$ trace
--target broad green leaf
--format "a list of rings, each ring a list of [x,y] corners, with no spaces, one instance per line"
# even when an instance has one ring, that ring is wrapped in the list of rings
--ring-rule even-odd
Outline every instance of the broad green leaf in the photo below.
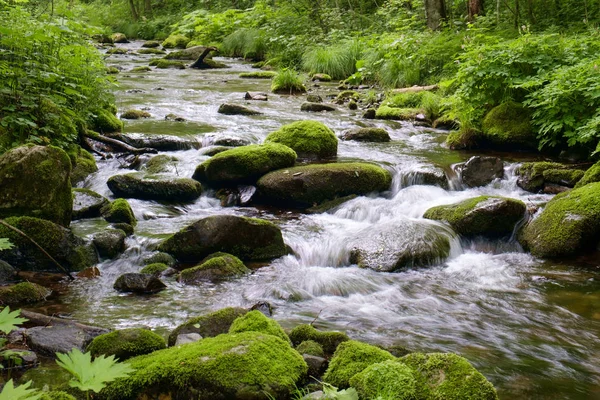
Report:
[[[0,251],[3,250],[9,249],[15,246],[6,238],[0,238]]]
[[[8,334],[15,329],[18,325],[28,321],[26,318],[20,318],[19,316],[21,309],[10,312],[10,309],[7,305],[0,313],[0,332],[3,332],[4,334]]]
[[[15,387],[12,379],[10,379],[5,385],[0,395],[0,400],[37,400],[42,397],[42,393],[40,393],[35,389],[28,389],[32,382],[30,381],[22,385]]]

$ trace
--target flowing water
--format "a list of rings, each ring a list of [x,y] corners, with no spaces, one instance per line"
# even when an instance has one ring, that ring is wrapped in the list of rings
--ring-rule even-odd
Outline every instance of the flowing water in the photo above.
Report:
[[[305,215],[290,211],[248,207],[223,208],[210,190],[192,204],[161,204],[153,201],[129,200],[139,221],[135,235],[127,239],[128,250],[119,259],[100,263],[101,278],[79,281],[59,300],[61,309],[79,321],[114,328],[148,326],[164,334],[187,319],[227,306],[250,306],[260,301],[269,301],[275,308],[274,316],[285,328],[313,321],[316,328],[344,331],[351,337],[382,345],[400,345],[415,351],[449,351],[464,355],[497,386],[501,398],[530,399],[600,399],[600,276],[597,262],[544,262],[524,252],[515,241],[460,241],[453,237],[450,258],[437,266],[396,273],[379,273],[349,264],[347,239],[366,230],[374,231],[402,219],[421,219],[424,212],[430,207],[486,194],[518,198],[531,205],[544,203],[551,197],[524,192],[515,185],[514,166],[526,156],[511,155],[504,179],[481,188],[449,191],[419,184],[416,172],[431,165],[442,166],[452,177],[452,165],[467,159],[471,155],[450,151],[443,146],[446,133],[405,123],[362,120],[360,111],[350,111],[341,106],[333,113],[307,114],[299,111],[303,98],[271,95],[268,102],[253,102],[247,106],[262,112],[262,116],[222,116],[216,110],[224,102],[242,103],[245,91],[269,91],[269,81],[239,79],[238,73],[251,70],[249,65],[235,60],[223,60],[232,68],[220,70],[154,70],[144,74],[127,73],[133,66],[146,65],[149,56],[130,55],[110,56],[106,62],[122,68],[116,91],[119,112],[129,108],[148,109],[152,119],[126,122],[126,133],[167,134],[183,136],[207,145],[219,137],[236,137],[260,144],[268,133],[287,123],[307,118],[322,121],[338,134],[349,128],[363,125],[385,127],[392,137],[392,143],[374,144],[340,141],[338,153],[341,161],[366,160],[378,163],[394,173],[393,189],[380,197],[358,197],[325,214]],[[164,237],[207,215],[232,214],[265,218],[277,223],[295,254],[283,257],[255,270],[250,276],[223,283],[185,286],[167,278],[168,289],[153,296],[122,295],[111,288],[116,278],[122,273],[140,271],[143,257]],[[111,175],[132,172],[122,168],[123,160],[113,159],[98,162],[100,170],[82,185],[111,198],[106,182]],[[172,176],[190,177],[196,165],[208,158],[195,150],[168,152],[178,160]],[[100,219],[73,222],[74,229],[81,235],[90,235],[107,225]],[[324,96],[337,93],[331,84],[311,89]],[[184,117],[188,122],[164,121],[164,115],[171,113]],[[124,48],[135,49],[140,43],[131,43]],[[450,187],[461,189],[455,178]]]

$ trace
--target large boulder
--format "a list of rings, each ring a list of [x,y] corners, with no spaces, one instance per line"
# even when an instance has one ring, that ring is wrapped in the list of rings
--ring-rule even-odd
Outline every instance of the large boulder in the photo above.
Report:
[[[278,170],[270,173],[258,180],[257,185],[262,197],[268,202],[295,207],[306,208],[330,200],[351,195],[364,195],[369,193],[385,191],[389,189],[392,181],[391,174],[386,170],[376,165],[365,163],[333,163],[331,164],[316,164]]]
[[[168,54],[163,58],[167,59],[184,60],[194,61],[206,50],[206,46],[193,46],[191,47],[185,48],[181,50],[173,51]]]
[[[166,288],[166,285],[159,279],[153,275],[137,273],[125,273],[117,278],[113,286],[115,290],[122,292],[128,292],[146,294],[156,293]]]
[[[388,360],[379,363],[370,365],[361,372],[355,375],[349,380],[349,384],[356,389],[361,399],[375,399],[380,398],[385,395],[388,398],[392,398],[396,400],[408,400],[417,399],[418,386],[417,375],[413,369],[402,363],[395,360]]]
[[[289,342],[288,336],[278,322],[273,319],[266,316],[258,310],[253,310],[237,318],[232,324],[228,333],[254,332],[258,332],[278,337],[284,341]]]
[[[448,189],[449,187],[448,179],[443,169],[433,165],[424,164],[420,165],[413,165],[407,170],[402,171],[401,179],[402,187],[406,187],[414,185],[427,185],[438,186],[444,189]]]
[[[262,113],[260,112],[241,105],[228,103],[224,103],[219,106],[218,113],[226,115],[241,115],[246,116],[261,115]]]
[[[106,221],[119,224],[120,223],[124,223],[129,225],[133,227],[138,223],[135,217],[132,209],[129,203],[124,199],[116,199],[116,200],[102,207],[101,214]]]
[[[243,146],[224,151],[217,154],[197,167],[193,176],[194,179],[213,185],[234,185],[242,183],[253,183],[262,176],[270,171],[293,166],[296,160],[296,153],[291,149],[283,145],[272,143],[273,144]]]
[[[293,344],[298,347],[303,343],[310,341],[314,342],[321,346],[325,354],[330,355],[334,353],[339,345],[344,342],[351,340],[345,333],[333,331],[318,331],[313,325],[307,324],[297,325],[289,334],[289,337]]]
[[[170,49],[175,48],[185,49],[190,40],[187,36],[179,34],[172,34],[168,37],[162,43],[162,47],[166,49]]]
[[[66,152],[54,146],[23,146],[11,150],[0,156],[0,218],[5,218],[11,216],[30,216],[45,219],[64,226],[69,226],[71,219],[72,201],[70,175],[71,171],[71,162]]]
[[[70,230],[46,220],[29,217],[13,217],[5,219],[5,222],[22,231],[39,245],[62,266],[68,270],[79,271],[96,264],[98,260],[93,246],[73,234]],[[0,252],[0,259],[5,261],[21,270],[47,271],[64,272],[28,239],[0,224],[0,237],[7,238],[13,243],[14,247]]]
[[[280,229],[272,223],[266,220],[228,215],[216,215],[199,220],[173,235],[160,244],[159,250],[174,255],[180,262],[189,263],[199,262],[209,255],[221,251],[234,255],[242,260],[251,261],[271,260],[289,253],[288,249],[284,243]]]
[[[177,347],[173,347],[146,355],[133,358],[127,361],[135,371],[129,376],[110,383],[100,394],[107,400],[125,400],[143,398],[163,398],[159,395],[168,395],[173,398],[192,398],[201,400],[236,399],[263,399],[267,398],[288,399],[306,374],[307,366],[302,357],[283,340],[274,336],[257,332],[245,332],[234,334],[226,334]]]
[[[116,175],[108,179],[107,184],[109,188],[116,197],[120,197],[162,201],[183,202],[188,202],[197,199],[201,194],[201,184],[195,180],[187,178],[169,179],[145,179],[139,176],[135,173],[132,174]]]
[[[72,218],[73,220],[99,217],[101,214],[101,209],[105,206],[109,204],[109,201],[103,196],[89,189],[73,189],[73,205]]]
[[[521,243],[525,248],[530,250],[533,255],[547,258],[579,255],[588,250],[594,249],[599,244],[600,224],[600,183],[591,183],[583,187],[559,194],[552,199],[538,217],[525,226],[519,239]]]
[[[51,294],[51,290],[34,283],[26,282],[22,282],[14,285],[0,287],[0,302],[4,305],[9,305],[18,304],[16,305],[35,303],[43,301]]]
[[[179,335],[195,334],[199,335],[203,338],[214,337],[228,332],[232,324],[237,318],[246,314],[248,310],[241,308],[237,308],[229,307],[204,315],[192,318],[184,323],[176,327],[171,333],[168,338],[168,346],[174,346]]]
[[[329,158],[336,157],[337,153],[338,140],[333,131],[320,122],[307,120],[305,121],[299,121],[283,126],[278,130],[269,134],[264,141],[267,143],[279,143],[287,146],[293,149],[301,158]]]
[[[473,156],[462,166],[461,175],[463,184],[469,187],[473,187],[484,186],[490,183],[495,179],[501,179],[504,175],[504,163],[498,157],[491,157]]]
[[[505,236],[509,236],[513,233],[516,224],[524,218],[526,211],[526,206],[522,201],[508,198],[489,196],[480,196],[454,204],[439,206],[428,209],[424,214],[424,218],[435,220],[446,221],[459,234],[465,236],[484,236],[493,238]]]
[[[217,281],[229,278],[239,277],[251,272],[238,258],[230,254],[222,253],[217,253],[216,255],[203,262],[195,267],[183,270],[178,277],[178,281],[182,283],[189,284],[205,281]]]
[[[117,229],[107,229],[94,235],[93,242],[97,250],[100,257],[110,258],[114,258],[125,250],[125,242],[126,234],[123,230]]]
[[[341,137],[342,140],[347,140],[365,142],[388,142],[391,140],[389,134],[386,130],[382,128],[369,127],[367,128],[357,128],[351,129],[343,133]]]
[[[377,225],[367,228],[349,240],[350,256],[350,261],[363,267],[383,272],[392,272],[406,268],[427,266],[436,264],[448,257],[450,250],[450,233],[446,232],[437,225],[406,219],[398,219],[391,222]]]
[[[576,183],[575,188],[579,188],[584,186],[590,183],[600,182],[600,162],[598,162],[587,170],[585,172],[582,178]]]
[[[96,329],[85,329],[72,325],[57,324],[53,326],[40,326],[27,329],[23,335],[30,349],[41,355],[52,358],[56,357],[56,353],[67,353],[76,348],[83,352],[90,341],[99,334],[108,332],[100,328]]]
[[[99,170],[98,169],[95,159],[92,154],[83,149],[79,146],[71,147],[68,152],[73,168],[70,176],[71,184],[74,186],[79,183],[84,181],[89,175]]]
[[[498,106],[489,111],[485,117],[482,124],[482,134],[481,139],[485,145],[497,148],[512,150],[528,150],[537,149],[538,143],[535,132],[531,124],[531,113],[527,108],[520,104],[515,102],[509,101]]]
[[[582,178],[582,171],[576,168],[578,167],[565,164],[550,162],[528,162],[520,165],[515,171],[518,176],[517,185],[523,189],[535,193],[542,191],[548,183],[559,183],[564,180],[563,183],[572,187]]]
[[[92,342],[88,345],[87,350],[94,357],[101,355],[109,356],[114,355],[120,362],[135,356],[151,353],[155,351],[165,349],[166,345],[165,340],[159,335],[149,330],[140,328],[130,328],[128,329],[118,330],[95,337]]]
[[[201,147],[201,143],[193,137],[180,136],[164,134],[152,134],[130,133],[125,134],[113,133],[108,136],[122,141],[132,146],[140,148],[152,148],[161,151],[175,151],[193,149],[197,149]]]

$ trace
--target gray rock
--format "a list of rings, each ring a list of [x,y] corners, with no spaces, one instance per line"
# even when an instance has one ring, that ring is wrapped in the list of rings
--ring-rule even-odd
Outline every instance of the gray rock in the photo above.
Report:
[[[17,277],[15,267],[14,269],[11,265],[4,261],[0,260],[0,284],[3,284],[14,281]]]
[[[67,353],[74,348],[76,348],[83,352],[91,340],[96,336],[91,333],[73,326],[59,325],[53,326],[35,327],[25,330],[24,335],[27,343],[30,349],[41,355],[54,358],[56,353]]]
[[[200,197],[202,191],[200,183],[192,179],[187,178],[173,179],[143,179],[139,177],[135,174],[118,175],[111,177],[107,182],[108,187],[116,197],[134,198],[141,199],[162,201],[185,202],[192,201]]]
[[[319,103],[306,102],[301,105],[301,111],[308,112],[320,112],[324,111],[328,112],[332,111],[336,111],[336,108],[327,104]]]
[[[473,156],[463,166],[461,175],[463,184],[469,187],[473,187],[484,186],[490,183],[495,179],[501,179],[504,175],[504,163],[498,157],[493,157]]]
[[[307,102],[312,103],[321,103],[323,102],[323,98],[321,96],[314,94],[309,94],[307,97]]]
[[[302,356],[304,360],[308,366],[308,376],[317,377],[321,376],[325,372],[328,363],[326,359],[324,358],[307,354],[303,354]]]
[[[367,142],[388,142],[391,140],[389,134],[385,129],[381,128],[357,128],[346,131],[342,134],[341,139],[345,140],[349,140]]]
[[[120,276],[116,281],[113,287],[117,290],[123,292],[130,292],[144,294],[149,294],[158,292],[166,288],[165,284],[157,278],[151,275],[136,273],[127,273]]]
[[[202,339],[201,335],[197,333],[189,333],[185,334],[179,334],[174,345],[175,346],[183,345],[184,344],[196,342]]]
[[[375,119],[376,117],[376,109],[372,108],[368,108],[363,114],[363,118],[366,119]]]
[[[127,134],[113,133],[108,136],[122,141],[132,146],[140,148],[146,147],[155,149],[159,151],[175,151],[193,149],[199,149],[202,145],[195,138],[191,138],[171,135],[143,134],[129,133]]]
[[[93,242],[100,256],[106,258],[114,258],[125,250],[125,242],[126,234],[124,231],[117,229],[108,229],[94,235]]]
[[[245,100],[266,101],[268,100],[268,96],[266,93],[258,92],[246,92],[245,96],[244,97]]]
[[[381,224],[365,229],[349,241],[350,255],[350,261],[360,266],[383,272],[392,272],[413,267],[421,267],[436,264],[448,257],[450,250],[450,238],[452,234],[449,230],[445,232],[441,226],[405,219],[399,219],[385,224]]]
[[[409,171],[403,171],[401,179],[403,187],[415,185],[427,185],[438,186],[444,189],[448,189],[449,185],[444,170],[438,167],[430,165],[420,165]]]
[[[231,147],[223,146],[207,146],[209,147],[202,148],[200,152],[204,155],[209,156],[213,156],[220,153],[231,149]]]
[[[248,140],[244,138],[234,137],[218,137],[213,139],[211,144],[215,146],[238,147],[245,146],[250,144],[252,143]]]
[[[144,264],[147,265],[157,263],[162,263],[170,267],[175,266],[177,262],[174,257],[167,253],[161,252],[157,252],[148,256],[143,259]]]
[[[221,104],[218,110],[218,113],[226,115],[242,115],[246,116],[259,115],[262,113],[248,108],[244,106],[234,104],[224,103],[226,104]]]
[[[73,205],[72,220],[100,217],[101,213],[100,210],[110,202],[103,196],[95,192],[88,189],[73,189]]]

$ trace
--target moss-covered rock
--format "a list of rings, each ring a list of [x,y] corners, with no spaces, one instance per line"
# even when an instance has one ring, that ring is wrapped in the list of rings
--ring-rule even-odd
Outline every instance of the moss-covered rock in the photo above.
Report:
[[[184,202],[192,201],[200,197],[202,191],[200,183],[196,180],[187,178],[171,179],[144,179],[139,177],[135,172],[134,174],[116,175],[108,179],[107,184],[109,188],[116,197],[136,198],[139,199],[163,201]]]
[[[327,112],[336,111],[336,108],[330,105],[319,102],[304,102],[301,106],[300,110],[304,112]]]
[[[193,398],[201,400],[228,399],[264,399],[269,395],[278,399],[288,399],[307,372],[307,366],[302,357],[283,340],[274,336],[256,332],[244,332],[236,334],[227,334],[180,346],[174,347],[131,359],[128,362],[135,371],[130,376],[111,383],[101,392],[101,396],[108,400],[125,400],[139,398],[144,395],[149,395],[153,398],[160,394],[169,394],[174,398]]]
[[[146,111],[134,109],[129,109],[122,113],[120,116],[121,119],[130,119],[132,120],[144,118],[150,118],[151,114]]]
[[[326,82],[330,82],[332,79],[330,75],[322,73],[317,73],[312,75],[311,80],[315,81]]]
[[[165,340],[159,335],[149,330],[140,328],[132,328],[128,329],[118,330],[98,336],[88,345],[87,350],[94,358],[100,355],[113,356],[121,361],[137,356],[151,353],[166,348]]]
[[[537,143],[536,134],[531,125],[531,114],[529,110],[521,104],[515,102],[509,101],[498,106],[492,109],[485,117],[482,124],[482,138],[490,145],[496,148],[511,149],[537,149]]]
[[[448,222],[453,229],[462,236],[484,236],[492,238],[506,236],[510,236],[513,232],[516,224],[523,219],[526,211],[526,206],[522,201],[508,198],[489,196],[480,196],[454,204],[439,206],[428,209],[424,214],[424,218]]]
[[[74,235],[70,230],[46,220],[29,217],[12,217],[6,219],[5,222],[22,231],[37,243],[61,265],[71,271],[78,271],[96,264],[97,260],[95,250],[82,239]],[[0,226],[0,237],[7,238],[14,244],[14,248],[0,252],[0,259],[5,261],[21,270],[51,271],[62,272],[52,261],[27,239],[4,226]]]
[[[178,48],[185,49],[190,40],[187,36],[178,34],[172,34],[166,39],[162,42],[162,47],[167,49]]]
[[[414,108],[401,108],[393,107],[382,105],[376,111],[375,119],[391,120],[410,121],[416,119],[418,115],[423,113],[423,110]]]
[[[273,71],[254,71],[252,72],[240,73],[239,76],[240,78],[251,79],[271,79],[277,75],[277,73]]]
[[[375,399],[381,396],[382,397],[398,400],[408,400],[419,399],[422,397],[417,397],[418,389],[418,382],[414,371],[408,366],[395,360],[390,360],[375,364],[369,366],[361,372],[355,375],[349,380],[350,386],[356,389],[361,399]]]
[[[168,60],[174,59],[177,60],[183,60],[194,61],[206,50],[205,46],[189,46],[182,50],[173,51],[166,55],[164,58]]]
[[[293,166],[296,160],[296,153],[291,149],[283,145],[272,143],[273,144],[243,146],[221,152],[199,165],[193,175],[193,179],[213,185],[217,186],[228,185],[233,185],[243,183],[253,183],[262,176],[270,171]]]
[[[143,48],[143,49],[136,50],[138,54],[147,55],[147,54],[158,55],[162,55],[166,54],[166,52],[162,50],[155,48]],[[131,71],[134,72],[145,72],[150,71],[150,67],[136,67]],[[141,69],[143,68],[147,68],[147,70],[145,69]]]
[[[498,396],[493,385],[464,358],[452,353],[432,353],[428,354],[418,353],[412,353],[398,360],[413,370],[417,379],[417,393],[415,398],[430,399],[459,400],[467,399],[488,400],[497,400]]]
[[[127,49],[115,47],[116,48],[112,48],[107,51],[106,54],[111,55],[120,55],[127,54],[128,50]]]
[[[147,40],[149,41],[145,41],[141,46],[143,48],[155,48],[160,46],[161,44],[159,41],[155,40]]]
[[[181,272],[178,278],[179,283],[192,284],[203,281],[217,281],[229,278],[238,277],[242,276],[251,272],[237,257],[229,254],[225,254],[221,256],[212,258],[192,268],[186,269]]]
[[[545,171],[550,170],[555,170],[547,176],[553,177],[552,175],[557,176],[557,170],[570,170],[575,169],[568,165],[552,162],[527,162],[518,167],[515,172],[519,177],[516,184],[523,189],[531,192],[536,193],[542,190],[546,183],[544,175]]]
[[[340,344],[349,340],[349,338],[345,333],[332,331],[320,331],[308,324],[297,325],[290,333],[289,338],[295,346],[299,346],[302,342],[311,341],[318,343],[326,354],[333,354],[339,345]]]
[[[59,148],[52,146],[21,146],[7,152],[0,156],[0,219],[12,216],[30,216],[45,219],[67,227],[70,223],[73,205],[70,177],[71,169],[71,162],[66,152]]]
[[[165,289],[166,285],[159,279],[153,275],[138,273],[125,273],[117,278],[113,286],[115,290],[128,293],[128,292],[142,294],[153,294]]]
[[[360,95],[357,91],[351,90],[343,90],[335,97],[334,102],[338,104],[342,104],[346,102],[348,102],[352,100],[358,101],[360,97]]]
[[[363,195],[375,192],[381,192],[389,189],[391,184],[391,174],[386,170],[376,165],[364,163],[334,163],[330,164],[313,164],[270,172],[257,181],[257,186],[263,199],[268,202],[285,206],[305,208],[330,200],[351,195]]]
[[[0,287],[0,302],[4,305],[10,305],[34,303],[43,301],[51,294],[51,290],[34,283],[27,282],[23,282],[15,285]]]
[[[156,252],[144,258],[143,263],[147,265],[155,263],[160,263],[165,264],[170,267],[174,267],[177,262],[175,258],[168,253],[160,252]]]
[[[341,137],[341,139],[346,140],[358,141],[365,142],[388,142],[391,140],[389,134],[385,129],[381,128],[357,128],[346,131]]]
[[[283,126],[278,130],[269,134],[264,141],[267,143],[278,143],[289,147],[295,151],[299,157],[308,158],[328,158],[335,157],[337,153],[338,140],[333,131],[320,122],[307,120],[305,121],[299,121]]]
[[[126,223],[130,225],[136,227],[137,221],[129,204],[126,199],[118,199],[108,204],[101,209],[101,214],[106,221],[116,223]]]
[[[42,397],[40,397],[40,400],[77,400],[75,397],[63,391],[52,391],[42,394]]]
[[[358,233],[347,242],[350,250],[350,262],[364,268],[368,268],[381,272],[393,272],[409,268],[424,267],[438,264],[449,256],[451,232],[445,232],[442,227],[421,221],[416,221],[408,219],[396,219],[387,223],[369,227]]]
[[[261,115],[262,113],[260,112],[241,105],[229,103],[225,103],[220,105],[218,109],[218,113],[226,115],[239,115],[248,116]]]
[[[600,183],[592,183],[577,189],[557,195],[548,203],[540,215],[525,227],[519,239],[522,245],[535,256],[551,258],[578,255],[587,250],[593,249],[599,242],[598,238],[600,233]]]
[[[106,73],[110,75],[119,74],[120,72],[121,71],[117,68],[112,66],[110,66],[106,68]]]
[[[585,171],[584,176],[579,180],[575,186],[575,188],[579,188],[584,186],[590,183],[600,182],[600,161]]]
[[[73,204],[72,219],[74,220],[88,218],[94,218],[100,216],[100,210],[109,203],[108,199],[93,191],[88,189],[79,189],[77,188],[72,190],[73,196]]]
[[[355,375],[361,372],[371,365],[390,360],[395,360],[395,357],[388,352],[377,347],[357,341],[351,340],[340,344],[334,354],[333,358],[331,359],[327,370],[323,376],[323,381],[332,385],[338,388],[348,388],[350,379]]]
[[[109,259],[114,258],[125,250],[125,243],[126,233],[119,229],[107,229],[94,235],[93,242],[97,250],[100,257],[109,258]]]
[[[129,41],[124,33],[113,33],[111,36],[113,43],[129,43]]]
[[[447,137],[445,142],[448,147],[453,150],[459,150],[472,149],[480,147],[481,139],[482,135],[480,131],[475,129],[462,129],[464,130],[454,131],[450,132]]]
[[[252,261],[268,260],[283,256],[289,252],[284,243],[280,229],[272,223],[266,220],[228,215],[218,215],[202,219],[192,224],[170,237],[160,244],[159,251],[168,252],[181,262],[195,263],[202,261],[206,256],[220,251],[229,253],[243,260]]]
[[[318,357],[324,357],[325,353],[321,345],[315,341],[311,340],[307,340],[302,342],[296,346],[296,350],[301,354],[306,354]]]
[[[156,59],[151,61],[150,61],[149,65],[154,66],[159,69],[185,69],[187,65],[183,62],[174,60],[160,59]]]
[[[248,310],[241,308],[228,307],[202,316],[192,318],[174,329],[168,337],[168,345],[171,346],[175,345],[178,336],[182,334],[196,333],[200,335],[204,338],[217,336],[228,332],[232,324],[237,318],[246,314]]]
[[[254,332],[258,332],[278,337],[286,342],[290,341],[287,335],[279,324],[274,319],[266,317],[264,314],[257,310],[248,312],[244,315],[237,318],[232,324],[228,333]]]
[[[575,187],[578,182],[584,177],[585,173],[584,171],[577,169],[548,169],[543,172],[543,176],[545,183],[559,185],[571,188]]]
[[[176,165],[179,160],[175,157],[164,154],[160,154],[151,158],[145,163],[144,168],[147,173],[152,175],[157,174],[171,172],[176,172]]]
[[[119,132],[123,130],[123,122],[116,117],[116,112],[102,108],[93,111],[93,115],[89,123],[89,128],[94,131],[102,133],[106,133]]]
[[[140,273],[152,275],[157,277],[161,275],[162,273],[170,268],[167,264],[161,263],[152,263],[147,265],[140,270]]]
[[[71,178],[70,176],[71,184],[74,186],[79,183],[84,181],[88,176],[98,170],[95,159],[92,154],[83,149],[79,146],[70,147],[67,152],[70,158],[72,165]]]

